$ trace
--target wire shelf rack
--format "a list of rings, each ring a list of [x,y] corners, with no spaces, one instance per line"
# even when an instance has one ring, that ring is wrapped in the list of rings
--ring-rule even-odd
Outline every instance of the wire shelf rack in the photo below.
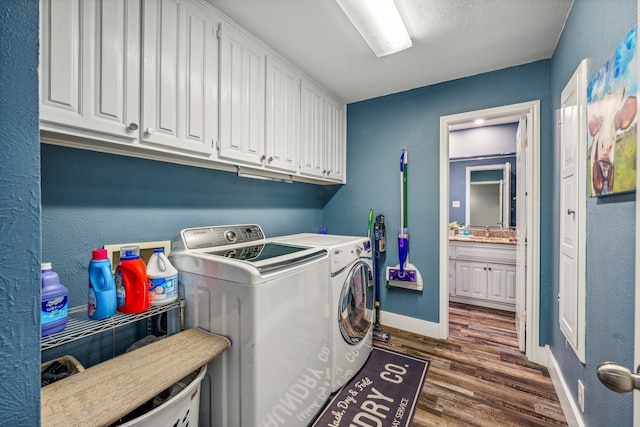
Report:
[[[184,300],[180,299],[172,303],[160,306],[151,306],[149,310],[138,314],[125,314],[118,312],[110,318],[102,320],[94,320],[87,318],[87,306],[80,306],[69,309],[67,325],[63,331],[41,338],[41,350],[46,350],[103,332],[115,329],[115,328],[149,318],[176,309],[180,309],[180,329],[183,330],[183,316]]]

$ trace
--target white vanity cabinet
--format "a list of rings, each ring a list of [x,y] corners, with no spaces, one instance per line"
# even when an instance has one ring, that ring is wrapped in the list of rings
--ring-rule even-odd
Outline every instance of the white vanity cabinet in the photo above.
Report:
[[[165,147],[208,155],[212,153],[218,134],[218,47],[217,31],[222,20],[209,8],[198,2],[190,0],[144,0],[143,14],[143,73],[141,137],[144,144],[160,147]]]
[[[495,244],[487,243],[450,241],[449,259],[450,279],[450,300],[460,302],[512,311],[515,311],[516,271],[515,259],[516,261],[515,246],[507,244]]]
[[[110,141],[131,144],[139,139],[140,107],[140,46],[141,10],[139,1],[133,0],[126,2],[87,0],[72,0],[66,1],[40,0],[40,22],[41,58],[39,67],[40,81],[40,124],[42,130],[82,137],[89,135]]]

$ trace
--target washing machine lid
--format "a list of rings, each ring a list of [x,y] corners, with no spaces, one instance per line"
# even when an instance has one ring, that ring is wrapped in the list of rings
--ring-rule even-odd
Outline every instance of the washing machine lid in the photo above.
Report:
[[[285,274],[293,269],[307,265],[316,260],[328,259],[328,253],[325,249],[300,246],[265,240],[264,234],[259,226],[254,224],[215,226],[184,229],[174,240],[169,258],[179,271],[248,284],[261,282],[265,276],[272,276],[279,271]]]

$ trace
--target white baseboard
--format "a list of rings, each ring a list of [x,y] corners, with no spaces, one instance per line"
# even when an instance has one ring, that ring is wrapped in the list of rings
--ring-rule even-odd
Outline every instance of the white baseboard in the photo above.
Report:
[[[445,339],[446,337],[441,336],[441,328],[440,324],[394,313],[384,311],[380,311],[380,321],[382,325],[384,325],[395,328],[430,337],[441,339]]]
[[[563,409],[569,427],[586,427],[579,407],[570,394],[570,389],[564,378],[557,362],[548,346],[544,347],[547,353],[547,367],[555,389]]]

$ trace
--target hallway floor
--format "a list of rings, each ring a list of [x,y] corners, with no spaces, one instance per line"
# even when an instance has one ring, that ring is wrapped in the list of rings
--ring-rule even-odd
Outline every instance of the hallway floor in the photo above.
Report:
[[[373,342],[376,346],[418,356],[431,361],[428,373],[413,420],[413,426],[506,426],[567,426],[566,420],[548,372],[545,367],[529,362],[519,350],[513,313],[450,303],[450,335],[448,340],[439,340],[383,326],[383,330],[390,332],[391,337],[388,343]]]

